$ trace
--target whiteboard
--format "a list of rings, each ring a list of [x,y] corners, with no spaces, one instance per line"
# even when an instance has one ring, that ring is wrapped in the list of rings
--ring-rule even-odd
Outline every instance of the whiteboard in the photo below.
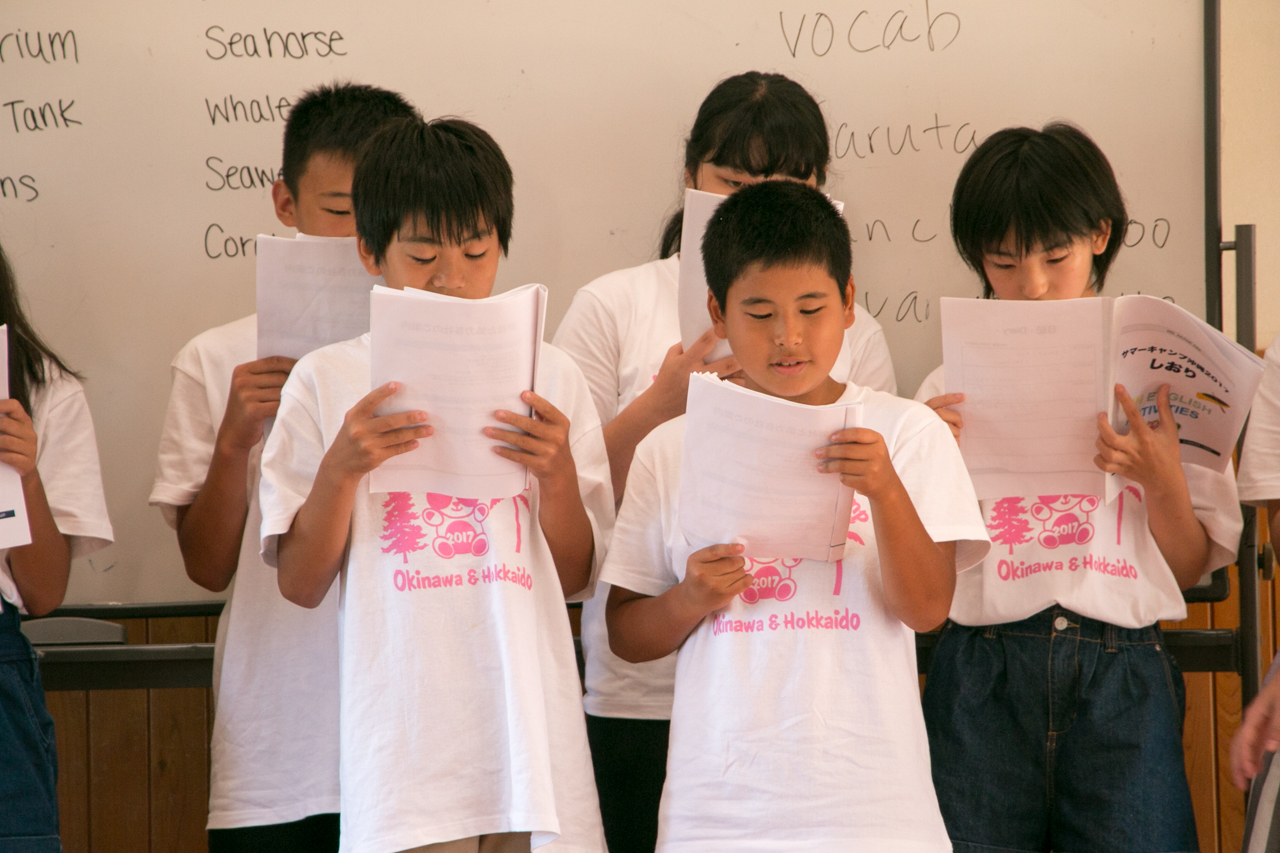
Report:
[[[516,216],[510,256],[499,269],[499,289],[538,280],[550,288],[548,334],[553,332],[577,288],[603,273],[652,259],[662,224],[679,202],[683,143],[701,100],[719,78],[750,69],[784,72],[815,93],[830,124],[834,154],[827,191],[842,201],[853,236],[857,297],[883,324],[904,394],[940,361],[938,297],[976,295],[979,285],[957,258],[947,230],[949,192],[968,150],[996,128],[1067,118],[1087,129],[1111,158],[1135,221],[1111,274],[1108,292],[1163,295],[1204,316],[1204,229],[1203,23],[1201,3],[1188,0],[883,0],[848,3],[669,0],[606,4],[574,0],[471,3],[179,0],[7,4],[0,34],[0,240],[10,255],[35,323],[55,349],[86,376],[117,544],[74,565],[68,601],[158,601],[208,597],[184,577],[174,535],[147,505],[173,354],[195,334],[254,310],[254,234],[289,234],[274,218],[267,188],[279,165],[284,109],[304,88],[339,78],[401,90],[427,117],[454,113],[480,123],[502,144],[516,175]]]

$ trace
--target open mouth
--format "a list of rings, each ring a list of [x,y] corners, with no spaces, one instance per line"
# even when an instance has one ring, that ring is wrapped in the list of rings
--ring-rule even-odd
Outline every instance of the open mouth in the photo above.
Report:
[[[795,375],[802,371],[809,361],[797,358],[782,358],[771,363],[771,366],[774,370],[783,375]]]

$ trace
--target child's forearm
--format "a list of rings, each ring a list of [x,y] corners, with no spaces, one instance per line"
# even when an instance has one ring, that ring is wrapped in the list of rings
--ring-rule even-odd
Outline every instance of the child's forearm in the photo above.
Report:
[[[249,498],[246,488],[250,451],[237,448],[227,448],[220,445],[215,448],[205,482],[190,505],[177,508],[178,524],[178,540],[186,572],[192,581],[213,592],[221,592],[227,588],[236,570],[247,517]]]
[[[656,597],[644,596],[617,586],[612,587],[606,607],[606,618],[611,652],[631,664],[664,658],[679,648],[707,614],[693,604],[683,584],[679,584]]]
[[[553,558],[565,598],[584,590],[590,579],[594,550],[594,542],[592,526],[578,490],[576,472],[559,485],[542,482],[539,488],[539,522]]]
[[[669,406],[664,408],[651,387],[634,400],[603,427],[603,434],[610,465],[615,500],[620,503],[624,493],[628,473],[637,445],[655,428],[670,419]]]
[[[955,543],[935,543],[924,527],[906,491],[899,487],[878,500],[870,499],[871,513],[877,544],[882,584],[888,609],[901,621],[914,630],[922,632],[934,629],[948,617],[955,588]]]
[[[70,551],[67,539],[59,530],[52,516],[38,471],[33,469],[22,481],[32,541],[27,545],[13,548],[8,551],[8,562],[25,607],[31,616],[42,616],[59,606],[65,595],[70,570]]]
[[[1210,544],[1205,528],[1195,515],[1185,477],[1180,476],[1161,488],[1147,488],[1145,495],[1149,528],[1156,543],[1172,571],[1180,589],[1185,590],[1196,584],[1204,573],[1209,556]]]
[[[285,598],[303,607],[314,608],[322,602],[340,569],[350,532],[350,523],[358,480],[333,474],[322,464],[310,493],[295,517],[289,531],[279,536],[277,557],[279,589]]]

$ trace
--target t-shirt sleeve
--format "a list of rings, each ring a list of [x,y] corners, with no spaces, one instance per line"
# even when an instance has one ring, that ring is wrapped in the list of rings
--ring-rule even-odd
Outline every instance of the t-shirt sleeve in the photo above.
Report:
[[[1250,504],[1265,506],[1267,501],[1280,499],[1280,337],[1267,348],[1263,377],[1253,400],[1238,476],[1239,499]]]
[[[920,385],[913,399],[924,404],[930,399],[945,393],[944,367],[940,366],[929,373]]]
[[[157,469],[149,504],[160,508],[167,523],[176,530],[177,524],[176,508],[191,505],[203,486],[212,460],[218,424],[214,424],[199,360],[184,352],[175,359],[172,369],[172,386],[159,446]]]
[[[956,542],[955,563],[958,572],[974,566],[985,557],[991,546],[990,540],[972,484],[958,447],[945,423],[928,409],[912,404],[913,408],[891,450],[891,460],[926,530],[935,542]]]
[[[587,290],[578,290],[553,339],[553,344],[568,353],[581,369],[591,393],[601,424],[608,424],[618,412],[620,344],[618,337],[618,324],[613,314],[595,294]]]
[[[64,376],[53,380],[49,388],[48,409],[41,414],[37,453],[37,468],[53,518],[60,532],[70,538],[71,557],[83,557],[113,542],[113,531],[107,512],[94,427],[84,391],[73,378]]]
[[[651,433],[637,448],[628,476],[626,489],[601,577],[602,582],[648,596],[657,596],[678,583],[667,547],[664,524],[671,496],[663,496],[664,485],[657,472],[657,461],[653,452],[656,434]]]
[[[314,387],[306,381],[306,377],[295,368],[282,390],[281,403],[263,451],[259,498],[263,518],[261,529],[261,553],[267,565],[277,567],[278,537],[289,530],[296,515],[308,496],[326,450]]]
[[[1235,479],[1229,466],[1223,474],[1198,465],[1182,463],[1196,517],[1203,525],[1210,542],[1209,556],[1204,569],[1205,574],[1236,561],[1243,525]]]
[[[852,353],[853,365],[850,380],[857,385],[892,394],[896,396],[898,392],[895,372],[886,339],[883,330],[877,327],[872,333],[858,343]]]

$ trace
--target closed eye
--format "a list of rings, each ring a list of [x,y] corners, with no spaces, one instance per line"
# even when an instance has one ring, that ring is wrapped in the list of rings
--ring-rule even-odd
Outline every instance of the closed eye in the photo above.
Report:
[[[747,316],[760,320],[771,318],[773,313],[758,314],[747,312]]]
[[[477,253],[466,253],[466,257],[470,259],[478,259],[482,258],[487,254],[487,250],[483,250]]]
[[[416,263],[420,265],[425,265],[433,262],[437,259],[434,257],[424,258],[416,256],[410,254],[409,257]]]
[[[338,209],[322,208],[323,211],[332,215],[345,216],[351,215],[351,211]]]
[[[821,311],[826,306],[818,306],[820,307],[809,309],[801,309],[799,313],[806,315],[813,315]]]

